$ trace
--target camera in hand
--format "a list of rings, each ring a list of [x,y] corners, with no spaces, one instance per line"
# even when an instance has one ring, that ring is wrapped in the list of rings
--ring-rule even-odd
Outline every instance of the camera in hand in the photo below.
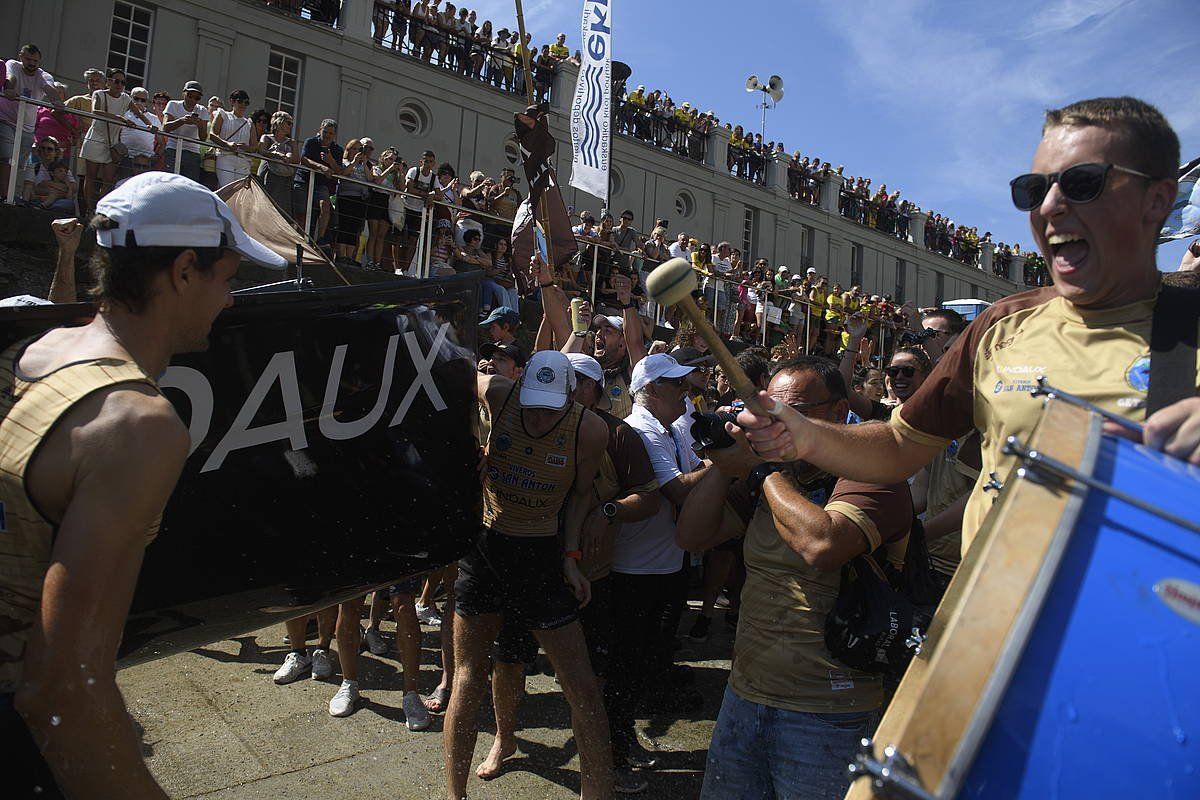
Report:
[[[734,440],[724,428],[726,422],[736,423],[737,414],[733,412],[697,412],[691,414],[693,421],[690,431],[694,442],[694,449],[721,449],[734,445]]]
[[[921,344],[938,335],[940,331],[929,329],[925,329],[919,332],[905,330],[900,338],[900,345]]]

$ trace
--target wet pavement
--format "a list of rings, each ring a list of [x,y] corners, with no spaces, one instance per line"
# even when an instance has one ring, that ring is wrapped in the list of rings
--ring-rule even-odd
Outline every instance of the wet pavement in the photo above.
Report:
[[[271,677],[287,653],[281,625],[188,653],[120,671],[118,680],[133,718],[141,729],[144,755],[152,772],[172,797],[242,800],[335,792],[363,798],[435,798],[444,794],[440,714],[426,732],[409,732],[404,723],[399,655],[361,653],[360,680],[362,703],[350,718],[329,717],[326,706],[340,684],[340,673],[325,681],[303,679],[286,686],[275,686]],[[706,751],[728,672],[733,633],[718,609],[708,642],[699,645],[684,639],[678,662],[691,666],[705,705],[694,713],[641,716],[637,727],[647,746],[660,751],[660,766],[642,773],[651,783],[643,798],[696,798],[699,794]],[[527,679],[527,694],[519,712],[518,751],[498,778],[485,783],[472,774],[468,789],[472,798],[569,798],[579,796],[579,762],[570,729],[568,706],[553,678],[540,673]],[[428,694],[438,684],[440,653],[436,629],[424,627],[420,692]],[[485,757],[493,741],[494,723],[489,699],[482,705],[475,765]],[[687,632],[698,604],[693,602],[680,627]],[[390,645],[395,625],[386,619],[381,627]]]

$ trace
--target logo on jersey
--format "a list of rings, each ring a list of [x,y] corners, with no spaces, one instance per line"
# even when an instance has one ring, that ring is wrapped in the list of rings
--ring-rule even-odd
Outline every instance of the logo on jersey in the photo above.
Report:
[[[546,456],[545,463],[550,466],[561,467],[565,467],[567,464],[567,455],[550,453]]]
[[[554,382],[556,377],[555,371],[550,366],[544,366],[537,371],[535,377],[538,382],[544,384],[550,384]]]
[[[502,452],[511,448],[512,444],[512,438],[506,433],[501,433],[496,439],[494,444],[497,450]]]
[[[1149,382],[1149,376],[1150,358],[1147,354],[1136,359],[1127,370],[1125,376],[1128,385],[1136,391],[1143,393],[1148,392]]]
[[[611,396],[615,398],[620,396],[622,394],[622,390],[620,386],[615,384],[610,387],[610,392]]]

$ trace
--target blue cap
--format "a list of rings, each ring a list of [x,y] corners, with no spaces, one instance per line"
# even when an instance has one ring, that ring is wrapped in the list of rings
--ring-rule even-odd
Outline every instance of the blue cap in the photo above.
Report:
[[[480,327],[485,327],[494,323],[505,322],[509,323],[515,326],[520,323],[520,316],[516,311],[506,306],[501,306],[493,309],[490,314],[486,319],[479,323]]]

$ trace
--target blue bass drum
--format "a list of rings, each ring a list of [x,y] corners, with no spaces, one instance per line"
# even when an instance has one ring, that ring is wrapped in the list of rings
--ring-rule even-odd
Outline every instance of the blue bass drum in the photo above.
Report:
[[[851,770],[860,777],[848,797],[979,798],[1200,798],[1200,691],[1195,683],[1200,649],[1200,469],[1125,441],[1099,435],[1100,417],[1051,400],[1031,449],[1011,439],[1009,445],[1025,464],[1008,478],[990,518],[990,529],[973,549],[940,610],[923,655],[915,659],[875,737]],[[991,667],[985,679],[962,673]],[[1034,511],[1041,512],[1042,525],[1029,524]]]

